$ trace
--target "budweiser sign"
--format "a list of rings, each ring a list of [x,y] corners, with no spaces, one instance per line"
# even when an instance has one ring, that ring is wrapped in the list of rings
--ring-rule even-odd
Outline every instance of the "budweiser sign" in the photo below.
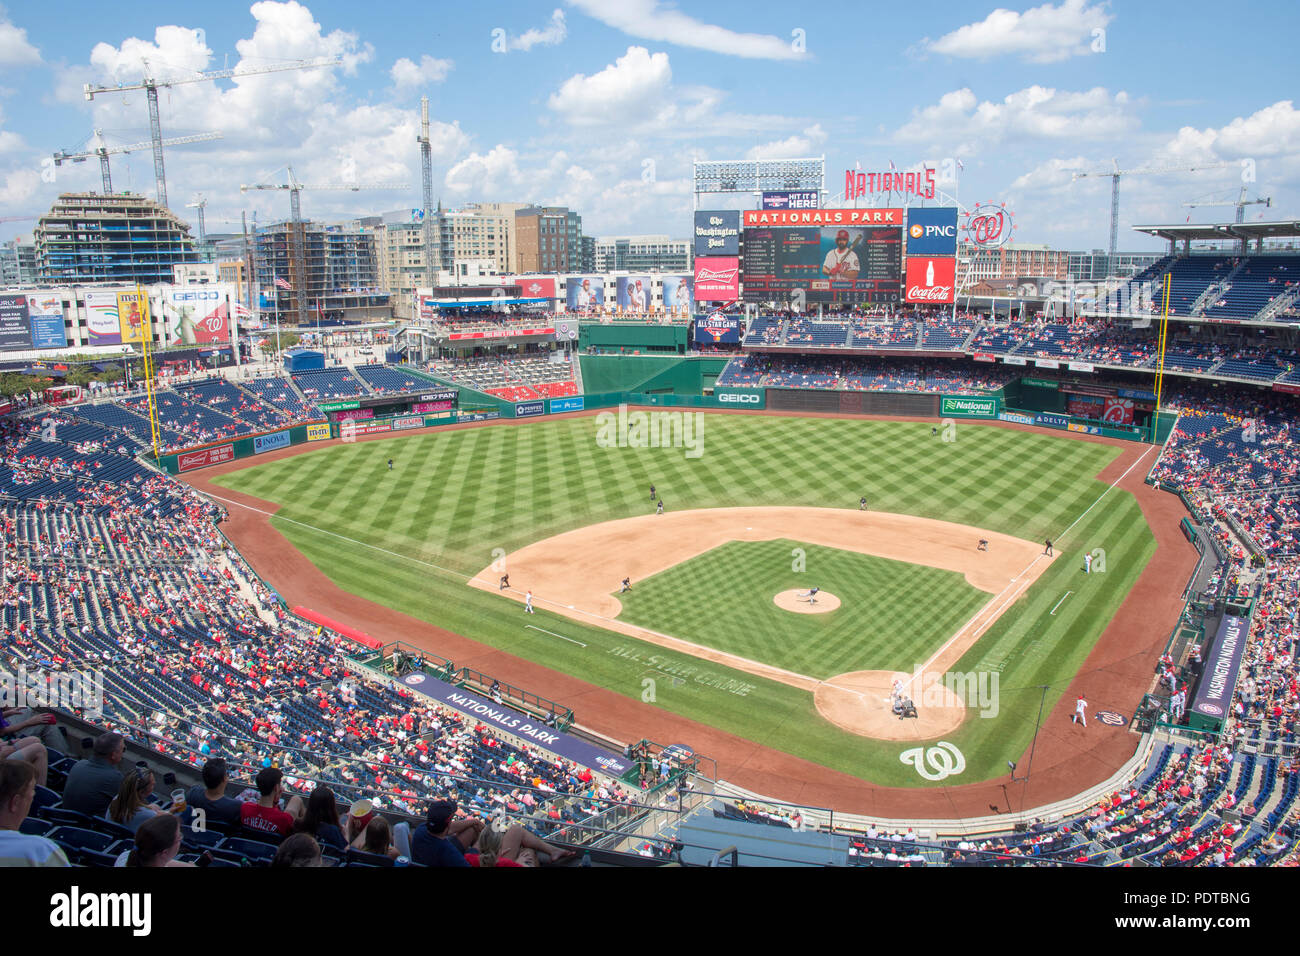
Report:
[[[727,302],[734,301],[739,295],[739,260],[735,257],[701,257],[697,256],[695,260],[695,298],[699,301],[716,301]]]
[[[955,299],[955,278],[956,260],[952,257],[939,257],[909,256],[907,261],[905,302],[942,303],[953,303]]]

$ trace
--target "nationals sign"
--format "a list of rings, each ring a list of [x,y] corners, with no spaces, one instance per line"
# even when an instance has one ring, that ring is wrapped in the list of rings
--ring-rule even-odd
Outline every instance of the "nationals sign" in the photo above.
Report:
[[[978,204],[968,212],[963,226],[967,241],[980,248],[993,249],[1007,244],[1013,238],[1015,229],[1014,215],[1005,205],[987,202]]]
[[[950,257],[941,257],[909,256],[907,260],[905,302],[950,303],[955,302],[955,282],[956,260]]]

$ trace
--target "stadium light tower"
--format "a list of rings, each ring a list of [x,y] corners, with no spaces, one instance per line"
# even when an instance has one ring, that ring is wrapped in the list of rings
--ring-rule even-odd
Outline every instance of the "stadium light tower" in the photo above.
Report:
[[[1119,210],[1119,193],[1120,179],[1124,176],[1154,174],[1183,171],[1196,171],[1238,166],[1233,162],[1215,162],[1142,167],[1120,170],[1116,159],[1112,159],[1112,170],[1078,171],[1074,172],[1071,182],[1083,178],[1109,176],[1112,181],[1112,189],[1109,246],[1107,265],[1107,278],[1113,275],[1116,258]]]
[[[694,197],[694,209],[699,210],[699,199],[702,194],[720,193],[725,194],[748,193],[756,194],[766,190],[817,190],[819,197],[825,194],[825,161],[823,157],[773,160],[747,160],[697,161],[693,163]]]

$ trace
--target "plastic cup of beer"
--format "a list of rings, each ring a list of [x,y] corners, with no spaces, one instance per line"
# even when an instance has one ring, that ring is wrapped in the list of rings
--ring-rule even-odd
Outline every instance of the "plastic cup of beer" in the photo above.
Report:
[[[176,814],[182,811],[186,808],[186,791],[182,788],[178,788],[172,791],[171,796],[172,804],[170,810]]]

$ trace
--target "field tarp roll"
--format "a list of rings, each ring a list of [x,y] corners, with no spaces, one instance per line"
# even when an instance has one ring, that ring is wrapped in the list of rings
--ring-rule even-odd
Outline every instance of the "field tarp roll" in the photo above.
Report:
[[[292,607],[292,613],[306,620],[324,627],[360,644],[373,649],[380,649],[384,646],[382,642],[362,632],[302,606]]]

